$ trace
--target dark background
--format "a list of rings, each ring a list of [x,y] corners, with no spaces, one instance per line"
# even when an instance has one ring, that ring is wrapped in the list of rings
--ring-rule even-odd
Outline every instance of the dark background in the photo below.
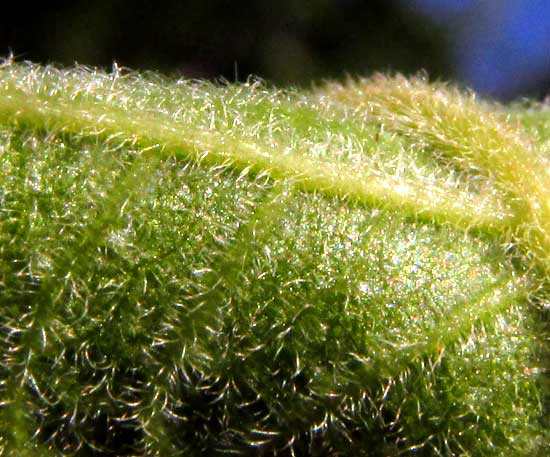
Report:
[[[544,29],[550,29],[550,9],[544,6],[545,0],[487,0],[474,2],[465,0],[287,0],[278,1],[180,0],[151,1],[107,0],[89,1],[47,1],[38,7],[13,3],[0,19],[0,55],[14,54],[17,60],[70,65],[75,63],[110,68],[115,60],[118,65],[141,70],[150,69],[177,76],[244,81],[251,73],[277,85],[306,86],[330,78],[342,78],[346,75],[368,75],[378,70],[409,74],[424,70],[434,79],[454,79],[484,94],[505,100],[526,95],[544,97],[550,88],[550,35],[544,41]],[[541,48],[538,67],[527,61],[525,49],[519,46],[511,50],[505,46],[519,41],[526,46]],[[523,37],[514,36],[507,25],[518,16],[518,6],[528,18],[515,27]],[[538,19],[543,38],[526,34],[533,29],[529,14]]]

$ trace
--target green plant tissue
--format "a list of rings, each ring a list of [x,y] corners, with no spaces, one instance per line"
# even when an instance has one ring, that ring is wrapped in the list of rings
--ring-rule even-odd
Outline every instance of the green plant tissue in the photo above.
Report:
[[[443,121],[456,129],[440,133],[433,112],[412,124],[393,99],[375,100],[389,111],[361,110],[330,92],[279,91],[259,82],[240,85],[168,80],[157,75],[79,68],[63,69],[5,62],[0,68],[0,456],[178,456],[201,455],[324,456],[544,456],[549,452],[547,271],[541,254],[523,224],[536,219],[512,184],[516,176],[485,172],[466,153],[458,160],[461,139],[475,134],[455,116]],[[532,106],[511,108],[471,101],[528,140],[538,160],[545,160],[546,107]],[[435,88],[434,93],[449,94],[450,104],[469,97],[450,88]],[[430,85],[409,87],[413,97]],[[396,78],[396,91],[405,83]]]

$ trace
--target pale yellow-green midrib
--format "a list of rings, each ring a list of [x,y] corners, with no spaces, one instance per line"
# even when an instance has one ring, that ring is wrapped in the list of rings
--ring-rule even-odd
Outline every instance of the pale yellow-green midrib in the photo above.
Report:
[[[165,116],[135,111],[127,111],[94,101],[65,99],[58,95],[54,97],[40,96],[4,85],[0,90],[0,116],[6,121],[47,129],[60,129],[68,133],[102,136],[128,140],[144,147],[152,147],[151,154],[164,152],[203,162],[210,165],[223,165],[242,171],[268,175],[275,179],[289,179],[298,187],[308,191],[316,191],[371,205],[398,209],[408,216],[441,223],[448,223],[464,228],[472,228],[497,233],[510,224],[511,214],[491,195],[479,195],[419,180],[405,181],[400,177],[382,176],[365,169],[354,169],[343,163],[311,159],[298,152],[288,154],[272,146],[255,144],[246,139],[235,138],[216,131],[202,129],[176,122]]]
[[[397,132],[415,141],[422,142],[432,147],[441,160],[452,163],[468,174],[488,178],[499,193],[503,207],[511,208],[515,216],[507,220],[509,226],[501,225],[502,233],[509,242],[519,244],[532,265],[543,270],[546,274],[550,273],[550,169],[548,161],[520,128],[507,122],[503,114],[498,115],[498,106],[486,107],[472,95],[468,95],[443,85],[431,84],[421,79],[389,78],[380,75],[372,79],[351,81],[346,85],[334,84],[328,85],[321,94],[324,100],[347,109],[354,109],[372,121],[380,123],[388,130]]]

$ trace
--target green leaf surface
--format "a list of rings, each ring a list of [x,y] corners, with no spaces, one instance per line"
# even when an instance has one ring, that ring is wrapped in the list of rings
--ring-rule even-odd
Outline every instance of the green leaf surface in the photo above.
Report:
[[[156,75],[4,63],[0,75],[0,455],[94,456],[285,455],[544,456],[550,449],[548,398],[548,218],[547,113],[541,105],[502,107],[449,87],[415,79],[380,77],[324,87],[314,91],[276,90],[256,81],[242,86],[171,80]]]

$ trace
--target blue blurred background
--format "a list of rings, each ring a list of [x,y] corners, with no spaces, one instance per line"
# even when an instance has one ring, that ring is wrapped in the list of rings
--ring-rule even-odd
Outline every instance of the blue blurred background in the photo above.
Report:
[[[419,12],[447,31],[448,39],[448,50],[456,78],[480,92],[501,99],[515,98],[524,94],[546,96],[550,86],[550,0],[402,0],[403,6],[412,12]]]
[[[113,62],[135,69],[149,69],[180,76],[242,81],[252,74],[278,85],[309,86],[324,79],[343,78],[347,75],[368,75],[378,70],[411,74],[424,70],[434,79],[455,80],[478,91],[483,95],[505,100],[528,96],[544,99],[550,91],[550,0],[197,0],[51,0],[31,7],[23,2],[5,2],[0,20],[0,56],[12,53],[20,60],[69,65],[75,63],[111,68]]]

